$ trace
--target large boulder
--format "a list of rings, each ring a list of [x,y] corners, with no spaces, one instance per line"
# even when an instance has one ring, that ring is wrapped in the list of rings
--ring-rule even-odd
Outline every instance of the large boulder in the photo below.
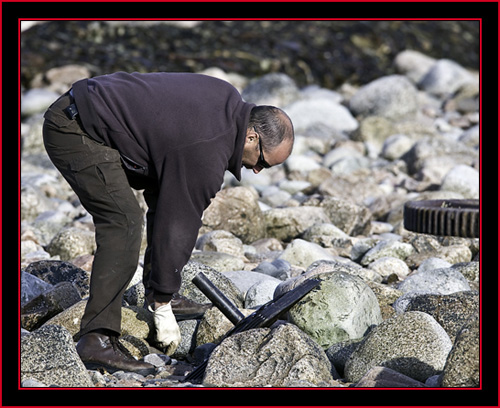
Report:
[[[48,386],[53,385],[61,387],[93,387],[93,384],[87,371],[76,351],[71,334],[63,327],[56,325],[46,325],[28,335],[22,336],[21,341],[21,381],[29,379],[34,379]]]
[[[68,261],[80,255],[93,254],[96,249],[95,235],[92,231],[85,229],[73,227],[65,227],[58,232],[51,240],[47,247],[47,251],[52,255],[59,255],[63,261]]]
[[[438,268],[440,269],[426,270],[415,273],[409,276],[403,281],[397,285],[397,289],[401,290],[404,293],[414,292],[421,293],[435,293],[444,295],[462,291],[470,291],[471,289],[467,280],[456,268]]]
[[[320,196],[316,195],[311,197],[305,201],[305,205],[315,206],[316,205],[323,209],[330,220],[330,222],[350,236],[354,236],[368,233],[370,228],[370,222],[372,219],[372,215],[368,208],[362,205],[358,205],[350,201],[338,197],[326,196]]]
[[[322,280],[318,289],[312,291],[290,309],[289,314],[289,320],[314,339],[325,350],[334,344],[343,341],[363,337],[370,328],[381,323],[382,319],[379,303],[374,293],[359,277],[343,272],[332,272],[314,276]]]
[[[335,260],[335,258],[329,251],[314,243],[305,241],[301,239],[294,239],[287,247],[280,256],[279,259],[284,260],[295,266],[305,269],[315,262],[322,260]]]
[[[418,107],[417,100],[417,89],[406,77],[398,75],[389,75],[391,76],[382,77],[375,80],[360,88],[350,100],[350,108],[355,115],[368,116],[375,115],[397,120],[398,119],[415,116]]]
[[[479,296],[478,292],[470,291],[464,291],[446,295],[432,294],[417,294],[409,299],[404,309],[405,312],[412,311],[421,311],[433,316],[436,320],[445,330],[453,342],[457,334],[471,317],[479,312]]]
[[[442,387],[480,387],[480,323],[479,314],[474,314],[464,325],[457,335],[454,345],[448,356],[443,372],[442,379]]]
[[[278,208],[267,210],[264,214],[267,231],[267,236],[288,242],[301,235],[308,228],[313,225],[331,222],[322,208],[305,206],[299,207]]]
[[[439,373],[443,370],[448,354],[452,347],[451,340],[442,327],[437,323],[435,319],[426,313],[413,311],[405,313],[386,320],[372,330],[356,350],[352,353],[345,366],[345,375],[348,381],[357,382],[372,368],[378,366],[386,367],[419,381],[424,382],[428,378]]]
[[[243,243],[248,244],[265,236],[265,228],[263,215],[258,203],[258,195],[252,188],[242,187],[235,187],[221,190],[212,201],[210,205],[205,211],[203,215],[201,233],[205,233],[214,230],[223,230],[228,231],[240,239]]]
[[[272,329],[265,328],[246,331],[227,338],[214,350],[209,359],[203,384],[207,386],[224,387],[270,387],[325,386],[332,385],[331,365],[323,350],[312,340],[295,326],[288,324],[284,324]]]
[[[199,303],[208,303],[209,299],[200,291],[192,281],[201,271],[229,300],[230,300],[238,307],[243,307],[244,303],[244,295],[232,281],[221,273],[210,267],[197,262],[189,261],[181,271],[182,279],[181,287],[179,293],[184,296]]]
[[[29,264],[25,271],[49,284],[54,285],[63,282],[68,282],[72,283],[78,291],[81,297],[83,298],[89,295],[90,285],[90,273],[80,268],[69,262],[54,260],[42,260]]]

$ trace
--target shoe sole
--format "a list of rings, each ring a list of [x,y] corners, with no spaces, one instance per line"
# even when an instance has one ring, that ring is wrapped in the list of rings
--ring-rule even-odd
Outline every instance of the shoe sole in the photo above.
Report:
[[[84,362],[84,366],[85,366],[87,370],[91,370],[96,371],[100,369],[104,369],[106,371],[110,374],[112,374],[118,371],[131,372],[132,372],[145,376],[156,373],[156,368],[145,369],[137,370],[127,370],[119,368],[113,367],[103,364],[91,362]]]
[[[190,320],[199,319],[203,317],[204,313],[183,314],[177,314],[177,316],[174,312],[174,315],[176,319],[176,321]]]

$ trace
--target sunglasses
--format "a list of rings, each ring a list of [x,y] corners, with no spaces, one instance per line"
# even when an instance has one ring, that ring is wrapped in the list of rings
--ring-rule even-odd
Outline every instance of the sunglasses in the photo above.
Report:
[[[259,136],[259,140],[260,156],[256,166],[259,166],[263,168],[270,168],[271,166],[272,165],[268,164],[264,158],[262,146],[262,139],[255,129],[255,127],[253,127],[255,133]]]

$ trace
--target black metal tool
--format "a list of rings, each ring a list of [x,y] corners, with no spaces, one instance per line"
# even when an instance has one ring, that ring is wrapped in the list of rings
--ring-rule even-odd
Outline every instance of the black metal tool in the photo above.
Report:
[[[285,293],[280,297],[267,303],[262,306],[249,316],[244,317],[238,309],[234,305],[204,274],[200,272],[192,281],[236,327],[227,332],[221,341],[230,336],[250,329],[268,327],[272,325],[279,317],[285,313],[308,293],[322,282],[318,279],[307,279],[295,288]],[[189,374],[184,380],[184,382],[201,382],[205,373],[206,368],[208,361],[207,357],[205,361]]]
[[[408,230],[420,233],[442,236],[455,236],[469,238],[478,238],[480,235],[480,219],[479,200],[469,199],[460,200],[455,199],[453,200],[433,200],[411,201],[405,203],[404,210],[404,227]]]

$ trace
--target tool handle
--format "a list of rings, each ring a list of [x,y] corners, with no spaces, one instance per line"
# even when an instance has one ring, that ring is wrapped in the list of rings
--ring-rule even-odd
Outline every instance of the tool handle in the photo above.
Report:
[[[200,272],[191,280],[223,314],[235,325],[241,321],[245,317],[239,310],[202,272]]]

